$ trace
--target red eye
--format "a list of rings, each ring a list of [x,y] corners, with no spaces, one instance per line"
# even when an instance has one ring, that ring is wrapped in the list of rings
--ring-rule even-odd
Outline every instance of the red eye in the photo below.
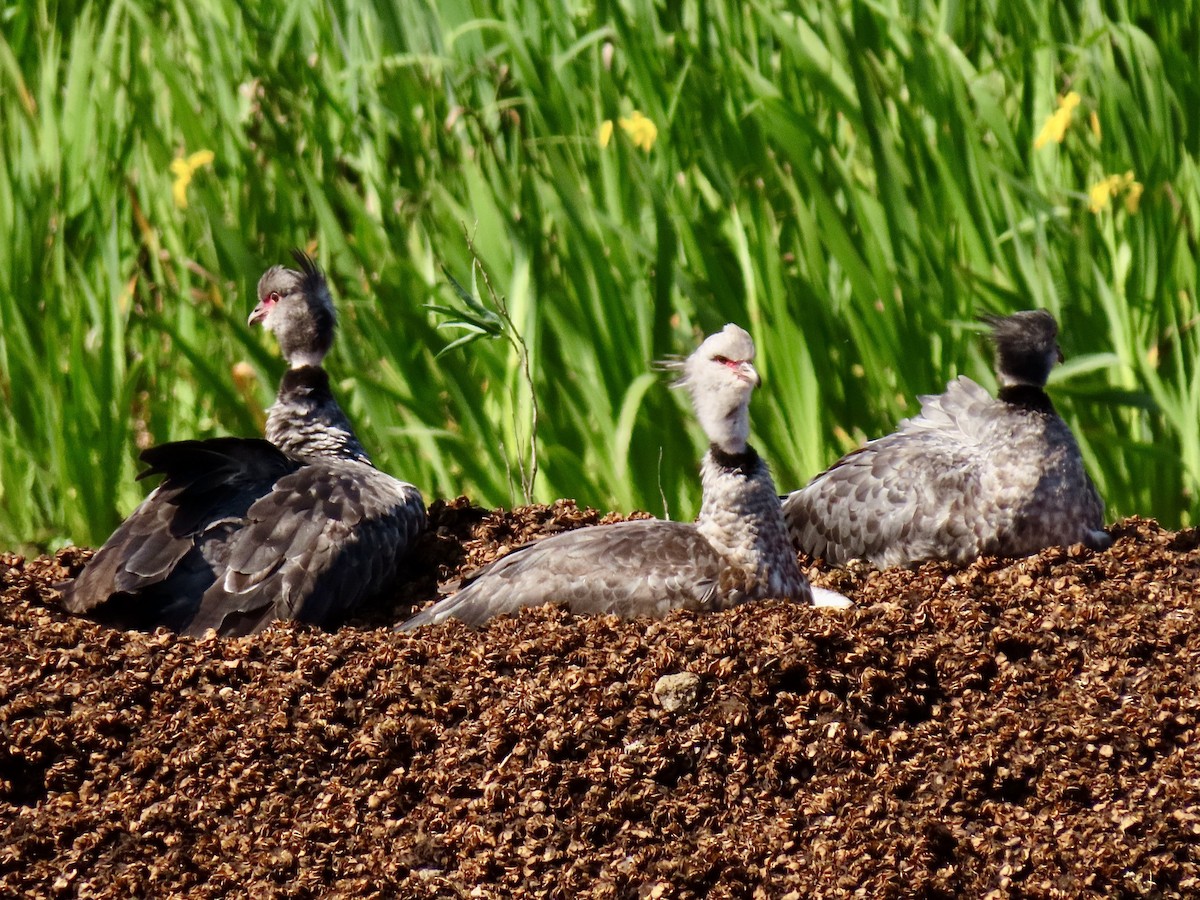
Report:
[[[713,360],[727,367],[736,369],[742,365],[742,361],[730,359],[730,358],[720,355],[714,355]]]

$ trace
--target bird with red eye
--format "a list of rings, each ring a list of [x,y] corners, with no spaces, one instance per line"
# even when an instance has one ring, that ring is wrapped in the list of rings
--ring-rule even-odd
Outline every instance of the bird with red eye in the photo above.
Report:
[[[257,292],[259,302],[249,316],[247,324],[251,326],[258,324],[276,336],[282,354],[291,368],[320,365],[331,347],[335,315],[331,298],[323,279],[318,279],[302,265],[302,271],[280,266],[269,268],[259,281]]]
[[[757,372],[749,361],[729,358],[724,356],[717,355],[712,357],[712,361],[731,369],[736,374],[738,378],[757,387],[761,385],[761,379]]]
[[[850,599],[830,591],[813,591],[797,565],[796,553],[789,542],[774,482],[765,463],[749,444],[749,402],[759,379],[753,364],[756,349],[749,333],[732,323],[710,336],[685,360],[668,362],[665,367],[682,372],[676,385],[689,391],[695,416],[711,444],[701,463],[702,506],[695,522],[639,520],[557,534],[519,548],[486,567],[467,575],[458,585],[460,589],[410,618],[398,628],[407,631],[455,618],[476,627],[493,618],[550,602],[565,603],[574,614],[613,614],[628,618],[643,616],[662,618],[675,609],[717,612],[750,600],[776,598],[832,608],[851,607]]]
[[[251,313],[246,324],[251,325],[262,323],[268,315],[281,299],[281,295],[279,291],[273,290],[264,296],[261,293],[263,287],[260,282],[260,298],[258,304]]]
[[[361,602],[385,592],[399,565],[425,526],[425,505],[418,489],[375,469],[335,397],[322,362],[334,339],[335,313],[329,287],[321,270],[306,254],[294,252],[299,269],[273,265],[258,282],[258,304],[249,319],[275,334],[287,366],[265,425],[266,439],[227,437],[173,442],[145,450],[140,458],[150,466],[142,475],[163,475],[163,481],[103,545],[77,579],[63,585],[65,609],[123,628],[167,627],[196,637],[213,628],[221,635],[253,634],[280,620],[296,620],[333,629]]]

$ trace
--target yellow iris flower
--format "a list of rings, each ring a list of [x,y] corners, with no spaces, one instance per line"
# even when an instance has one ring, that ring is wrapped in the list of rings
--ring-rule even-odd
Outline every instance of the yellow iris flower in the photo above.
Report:
[[[1131,169],[1122,175],[1109,175],[1092,185],[1088,190],[1090,211],[1097,214],[1110,206],[1112,199],[1123,192],[1126,210],[1132,214],[1137,212],[1144,187],[1140,182],[1134,180],[1134,174]]]
[[[620,118],[618,123],[628,136],[633,144],[647,153],[651,150],[657,138],[658,129],[654,122],[639,111],[635,110],[629,116]],[[598,142],[602,148],[607,147],[611,140],[614,130],[614,124],[612,120],[606,120],[601,124],[598,134]]]
[[[187,189],[196,170],[213,162],[215,155],[212,150],[199,150],[187,156],[174,159],[170,165],[170,171],[175,177],[172,188],[173,197],[177,208],[186,209],[188,205]]]
[[[1048,118],[1034,142],[1034,150],[1039,149],[1050,142],[1061,143],[1071,122],[1074,110],[1081,102],[1080,95],[1072,90],[1058,101],[1058,108]]]

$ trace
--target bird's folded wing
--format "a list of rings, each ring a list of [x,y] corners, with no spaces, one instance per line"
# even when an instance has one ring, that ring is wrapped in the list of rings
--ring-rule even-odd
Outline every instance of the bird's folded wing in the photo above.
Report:
[[[71,613],[92,610],[115,594],[132,593],[167,580],[174,569],[195,545],[198,537],[206,530],[239,518],[264,488],[297,465],[264,440],[219,438],[210,440],[167,443],[144,451],[140,458],[149,465],[139,478],[163,474],[165,480],[116,530],[75,581],[65,587],[64,605]]]
[[[782,504],[791,536],[801,549],[836,566],[861,557],[880,567],[928,557],[953,558],[965,553],[969,559],[978,554],[972,511],[979,499],[981,483],[975,438],[954,424],[958,406],[938,404],[934,407],[935,415],[948,417],[942,428],[927,427],[927,421],[910,420],[905,430],[880,438],[844,457],[802,489],[789,495]]]
[[[437,603],[401,625],[406,630],[456,617],[474,627],[497,615],[509,614],[526,607],[561,601],[577,614],[615,614],[623,617],[660,616],[675,608],[706,609],[714,602],[724,561],[691,524],[646,520],[576,530],[528,544],[473,574],[459,592]]]
[[[244,525],[232,536],[223,573],[204,594],[197,616],[187,630],[196,635],[211,627],[223,634],[255,633],[279,618],[326,624],[345,616],[357,603],[381,589],[425,526],[425,509],[418,490],[366,464],[348,461],[311,462],[280,479],[248,509]]]

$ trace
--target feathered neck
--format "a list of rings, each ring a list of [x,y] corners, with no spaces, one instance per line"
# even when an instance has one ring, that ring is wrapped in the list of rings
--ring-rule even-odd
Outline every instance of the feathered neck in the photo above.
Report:
[[[809,600],[807,585],[799,571],[795,551],[789,538],[776,488],[766,464],[749,444],[740,453],[731,453],[714,444],[705,455],[701,468],[703,496],[696,527],[709,543],[733,566],[748,574],[755,587],[754,596],[783,598],[804,601]]]
[[[732,381],[710,385],[700,381],[690,381],[687,385],[691,394],[695,415],[712,447],[719,448],[722,453],[735,456],[747,452],[750,428],[749,419],[749,395],[753,388],[744,382]]]
[[[710,445],[709,455],[714,465],[726,472],[740,474],[746,477],[752,477],[761,460],[754,448],[746,444],[741,452],[734,453],[728,452],[715,443]]]
[[[332,393],[327,373],[320,366],[304,366],[287,370],[281,381],[275,404],[269,409],[265,432],[267,439],[286,453],[294,456],[350,459],[370,463],[370,458],[358,440],[349,421]]]
[[[1039,386],[1028,384],[1015,384],[1001,387],[998,393],[998,399],[1005,403],[1018,408],[1049,414],[1056,414],[1055,407],[1046,392]]]

